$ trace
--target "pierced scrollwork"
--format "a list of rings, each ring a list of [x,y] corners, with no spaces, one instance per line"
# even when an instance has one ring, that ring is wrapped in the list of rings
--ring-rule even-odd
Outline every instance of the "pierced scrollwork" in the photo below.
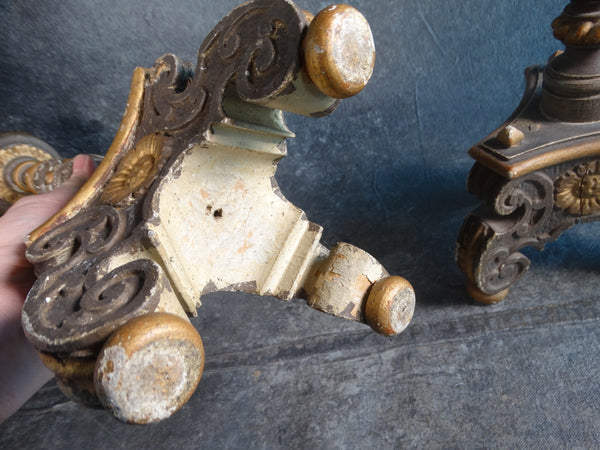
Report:
[[[154,79],[151,93],[146,97],[145,119],[159,129],[172,132],[190,126],[196,135],[200,135],[209,128],[210,123],[218,123],[226,118],[222,107],[223,95],[228,84],[233,83],[240,98],[247,101],[262,103],[288,89],[300,67],[299,47],[306,22],[305,16],[290,2],[257,0],[246,3],[235,9],[219,23],[207,37],[200,47],[195,72],[191,70],[191,65],[170,54],[158,59],[154,67]]]
[[[151,260],[137,259],[110,271],[109,262],[115,250],[131,231],[127,210],[106,205],[99,205],[91,208],[44,234],[27,249],[27,256],[34,264],[39,277],[30,291],[23,308],[22,321],[25,332],[30,340],[39,350],[59,354],[86,351],[95,351],[111,332],[134,317],[154,311],[159,303],[161,292],[169,288],[169,283],[158,264]]]
[[[262,104],[293,89],[293,83],[300,70],[300,46],[307,18],[293,3],[285,0],[256,0],[237,7],[217,25],[201,45],[196,67],[170,54],[159,59],[151,70],[143,71],[145,79],[139,81],[139,114],[126,130],[127,134],[102,174],[103,191],[70,220],[50,230],[28,248],[28,257],[34,264],[39,278],[26,301],[22,322],[31,340],[38,349],[49,352],[66,353],[96,346],[117,326],[139,314],[150,311],[157,305],[160,289],[156,285],[170,286],[159,267],[149,261],[130,263],[104,276],[100,273],[117,253],[127,246],[140,246],[145,237],[141,223],[146,213],[147,199],[155,193],[161,173],[168,173],[182,153],[208,137],[212,125],[229,121],[223,107],[225,92],[246,101]]]
[[[496,197],[494,204],[495,211],[502,216],[511,216],[515,224],[508,232],[520,237],[530,236],[546,223],[552,212],[554,199],[553,192],[553,183],[551,178],[543,172],[535,172],[507,183],[502,186]]]
[[[66,353],[94,347],[103,342],[112,331],[137,316],[154,311],[158,303],[164,276],[160,267],[151,260],[141,259],[126,264],[104,275],[100,274],[98,270],[90,270],[84,274],[77,266],[50,284],[43,279],[38,279],[31,290],[23,309],[22,324],[29,339],[39,350],[57,353]]]
[[[127,227],[127,220],[124,212],[107,205],[103,205],[94,207],[64,223],[43,235],[28,247],[26,255],[29,261],[34,263],[37,276],[47,271],[64,272],[75,266],[84,262],[90,255],[103,253],[111,248],[122,238]]]
[[[497,184],[490,190],[496,194],[487,200],[490,206],[485,205],[470,214],[465,220],[460,231],[457,243],[457,261],[460,267],[468,276],[472,285],[480,294],[480,301],[489,302],[491,297],[508,289],[510,285],[523,276],[529,268],[529,260],[517,251],[529,245],[541,249],[546,242],[556,239],[568,226],[554,220],[554,187],[551,177],[543,172],[535,172],[510,181],[496,177],[484,167],[476,165],[472,176],[497,180]]]

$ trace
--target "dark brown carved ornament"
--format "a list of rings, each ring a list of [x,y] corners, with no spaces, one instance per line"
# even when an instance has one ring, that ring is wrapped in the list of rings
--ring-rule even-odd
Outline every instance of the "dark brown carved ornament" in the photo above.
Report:
[[[573,0],[552,24],[555,37],[566,44],[566,50],[553,55],[546,66],[534,66],[526,70],[526,90],[520,105],[510,118],[497,130],[471,149],[469,153],[476,161],[468,178],[468,190],[482,199],[482,206],[468,215],[459,233],[456,254],[458,265],[468,277],[467,287],[472,298],[484,303],[493,303],[504,299],[510,288],[529,268],[529,261],[519,250],[529,246],[542,250],[546,243],[557,239],[567,229],[579,223],[595,221],[600,218],[600,98],[600,2]]]

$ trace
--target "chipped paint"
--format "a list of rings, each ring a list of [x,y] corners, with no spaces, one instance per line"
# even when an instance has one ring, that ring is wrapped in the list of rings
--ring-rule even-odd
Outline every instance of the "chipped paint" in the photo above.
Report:
[[[194,328],[180,318],[166,314],[153,314],[137,318],[134,326],[128,324],[116,333],[106,344],[99,355],[95,371],[95,384],[99,399],[106,406],[121,420],[136,423],[152,423],[170,416],[184,404],[195,389],[202,373],[204,361],[204,353],[201,341]]]

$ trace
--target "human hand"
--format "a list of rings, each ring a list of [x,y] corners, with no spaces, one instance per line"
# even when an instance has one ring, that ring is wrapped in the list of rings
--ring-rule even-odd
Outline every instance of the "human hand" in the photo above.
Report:
[[[72,175],[69,180],[53,191],[48,193],[24,197],[11,206],[0,219],[0,423],[16,411],[42,386],[52,377],[52,373],[43,365],[35,349],[27,340],[21,327],[21,312],[25,298],[35,280],[33,266],[25,259],[25,240],[27,235],[64,206],[90,176],[95,168],[95,163],[90,156],[80,155],[74,158]]]

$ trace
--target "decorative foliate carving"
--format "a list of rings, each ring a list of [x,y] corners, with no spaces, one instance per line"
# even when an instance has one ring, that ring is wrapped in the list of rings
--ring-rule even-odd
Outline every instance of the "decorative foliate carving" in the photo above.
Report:
[[[598,6],[588,6],[584,2],[580,1],[578,5],[568,5],[560,16],[553,20],[552,25],[554,37],[559,40],[568,45],[579,46],[593,46],[600,43],[600,14],[595,10]]]
[[[469,190],[480,197],[484,204],[465,219],[457,243],[457,263],[470,279],[467,285],[472,297],[481,302],[490,303],[502,300],[510,287],[527,269],[529,261],[517,251],[527,245],[542,249],[545,243],[557,239],[563,231],[578,223],[598,220],[600,216],[600,166],[598,141],[600,117],[600,71],[597,62],[600,55],[600,0],[571,0],[560,16],[552,22],[554,36],[565,44],[565,50],[554,53],[545,65],[526,69],[527,87],[521,103],[501,128],[472,148],[470,153],[476,161],[469,177]]]
[[[292,84],[300,69],[300,46],[306,23],[305,15],[289,1],[258,0],[246,3],[235,9],[216,26],[200,47],[196,67],[170,54],[159,58],[152,69],[145,71],[142,97],[134,133],[126,151],[116,153],[103,187],[79,214],[48,232],[29,247],[28,255],[40,277],[29,295],[24,312],[24,326],[33,343],[40,349],[51,352],[73,352],[95,345],[115,327],[138,314],[151,311],[158,301],[154,291],[161,268],[144,261],[129,264],[102,276],[103,269],[122,247],[143,248],[146,238],[143,222],[150,216],[141,212],[157,187],[157,179],[172,168],[181,153],[206,139],[211,132],[211,125],[230,121],[223,108],[225,91],[234,93],[242,100],[262,104],[279,95],[293,91]],[[42,316],[39,320],[32,319],[35,314]],[[169,280],[163,283],[169,289]]]
[[[358,92],[370,79],[374,58],[373,36],[364,17],[352,7],[334,4],[314,17],[316,39],[304,47],[307,16],[288,0],[255,0],[239,6],[221,21],[201,45],[196,68],[172,55],[165,55],[150,69],[136,68],[127,109],[115,140],[98,168],[70,203],[30,236],[40,238],[30,246],[28,254],[39,276],[25,303],[22,322],[25,331],[67,393],[88,402],[95,395],[121,419],[141,423],[158,420],[172,414],[191,394],[201,374],[203,357],[202,343],[193,326],[177,316],[194,313],[204,292],[233,289],[289,299],[297,295],[306,297],[310,305],[336,316],[368,323],[376,332],[390,336],[402,332],[412,318],[415,302],[413,287],[404,278],[391,276],[371,255],[349,244],[339,244],[330,252],[319,243],[322,230],[281,194],[273,178],[276,164],[286,154],[285,139],[294,136],[284,123],[281,109],[316,117],[333,112],[340,99]],[[300,63],[310,55],[319,57],[312,71]],[[328,81],[320,87],[313,79],[325,74]],[[180,379],[191,381],[183,392]],[[541,209],[533,204],[531,218]]]

